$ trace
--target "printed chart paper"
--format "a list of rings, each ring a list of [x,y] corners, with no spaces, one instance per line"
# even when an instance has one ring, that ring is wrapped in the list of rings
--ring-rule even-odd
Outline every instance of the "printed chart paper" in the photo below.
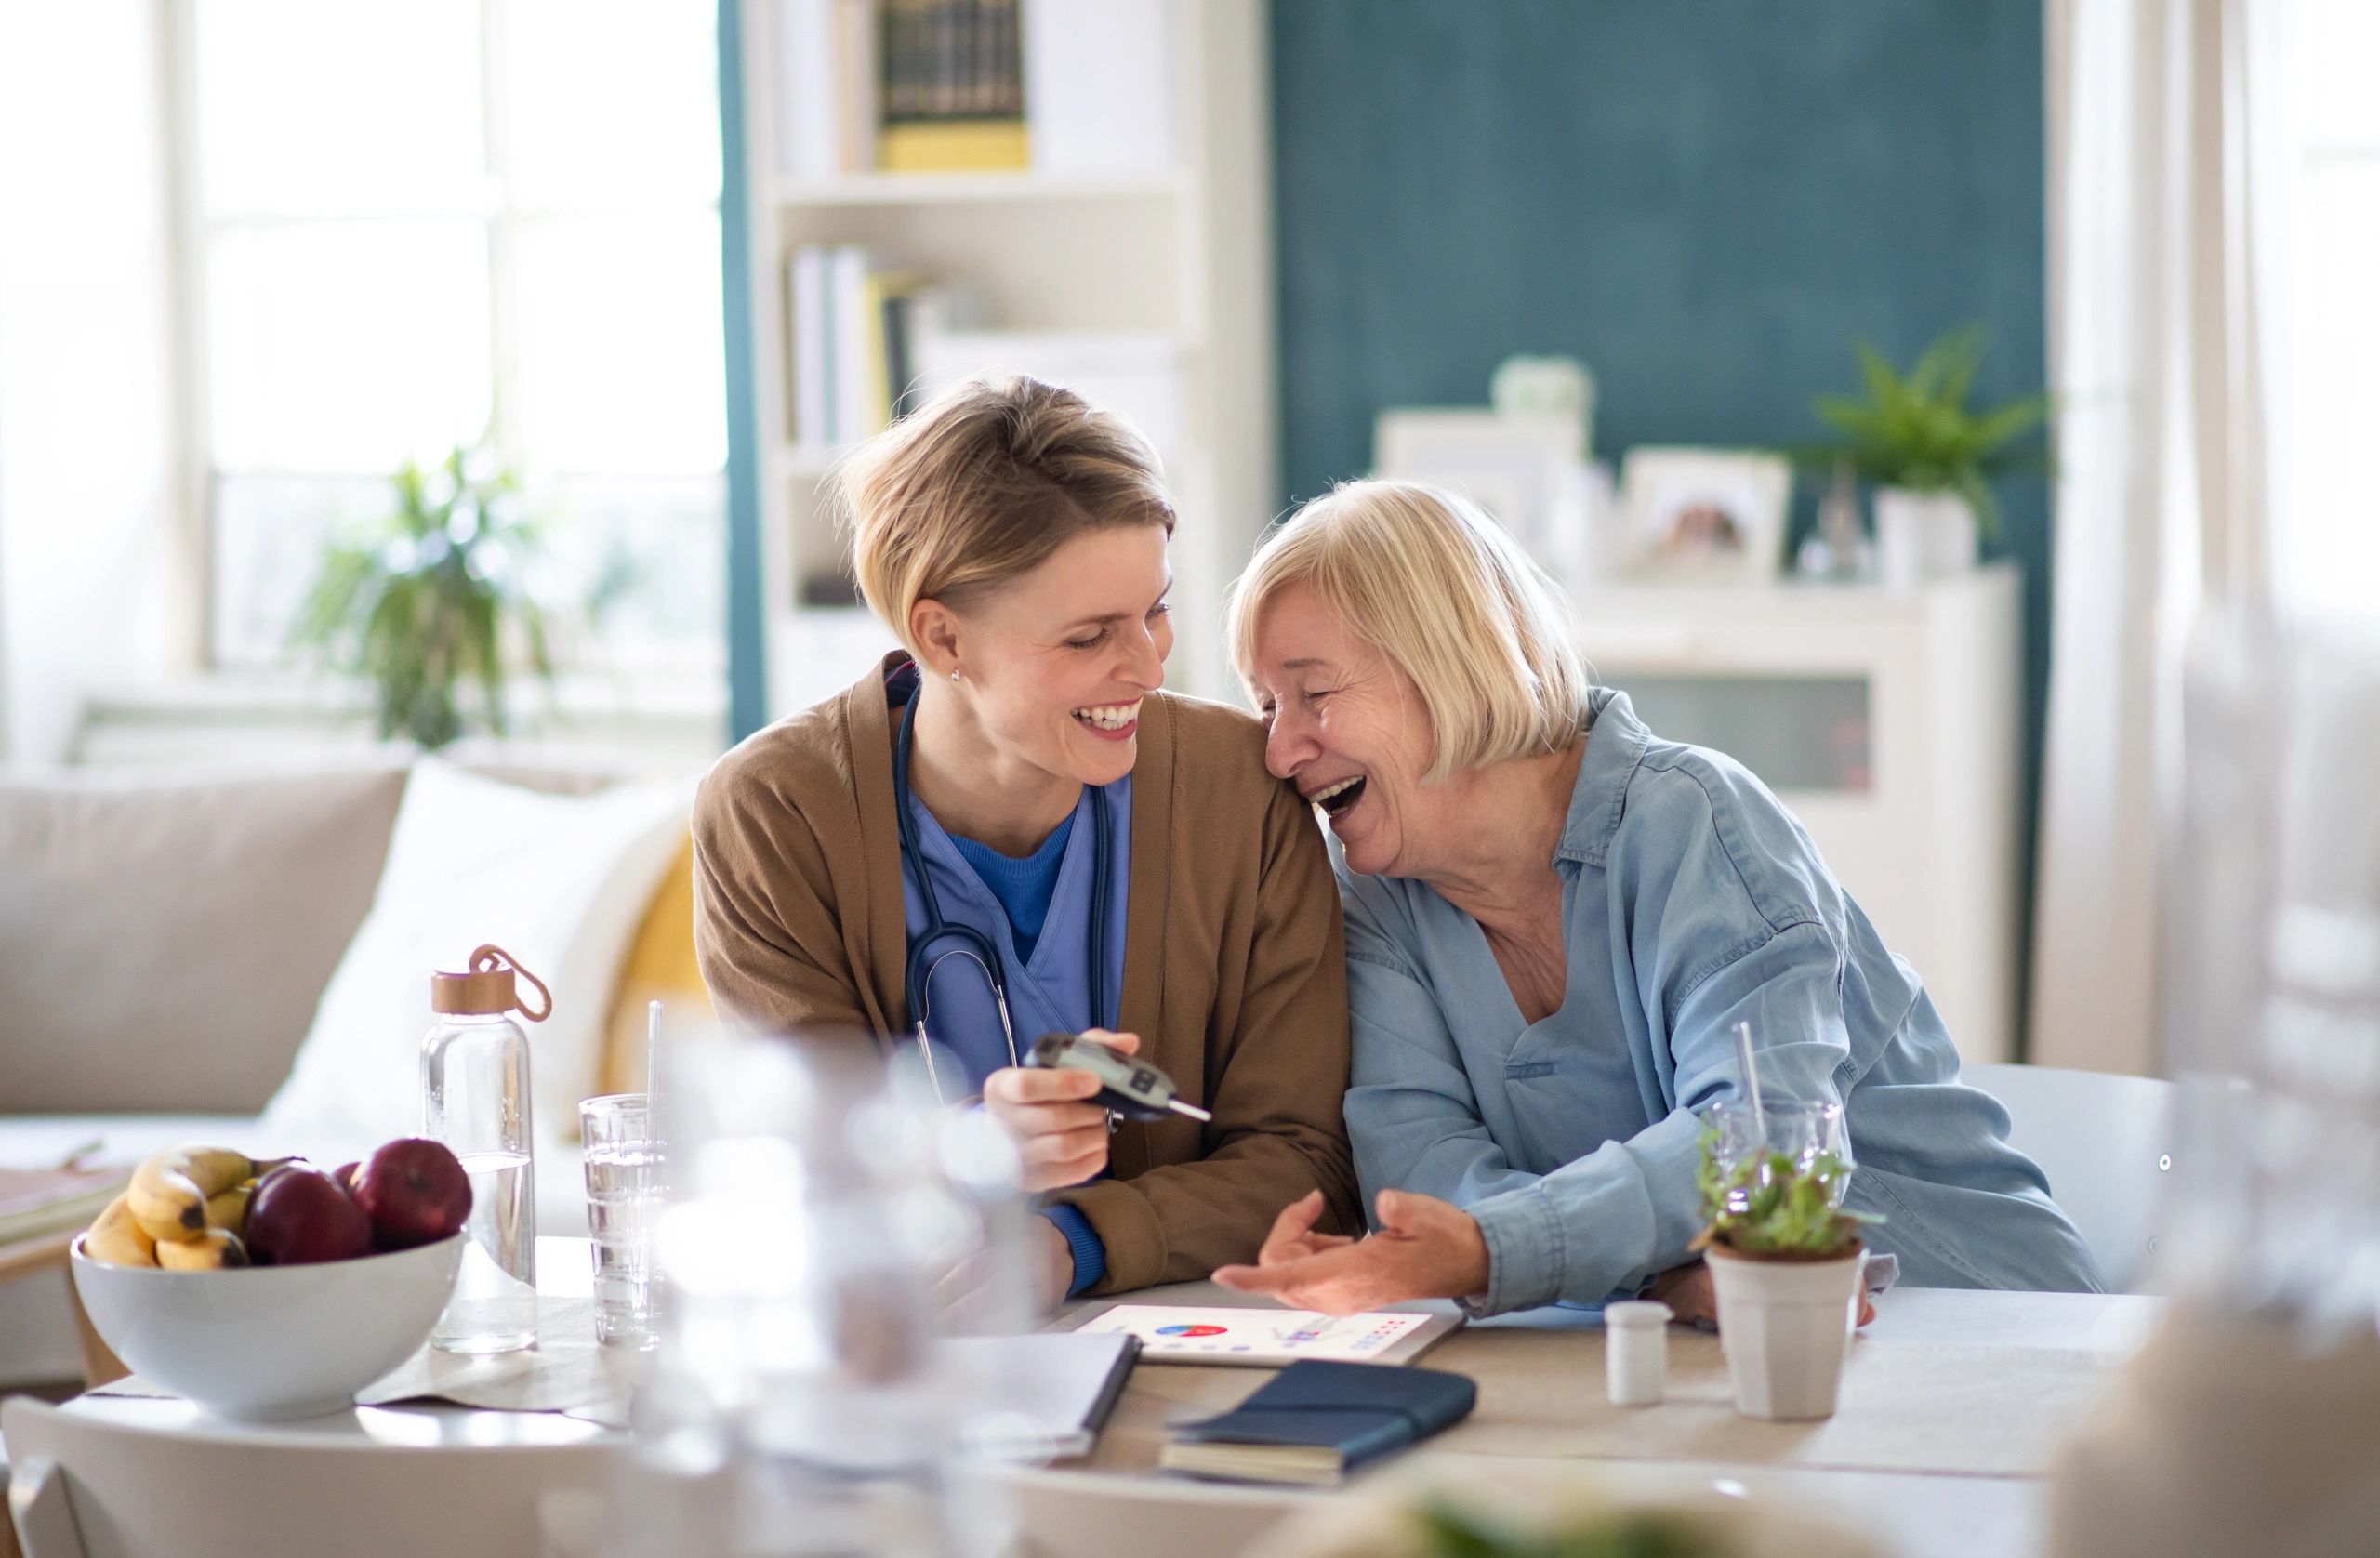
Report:
[[[1260,1308],[1213,1308],[1119,1304],[1104,1310],[1077,1328],[1081,1332],[1124,1332],[1141,1339],[1144,1361],[1273,1367],[1305,1358],[1352,1362],[1404,1362],[1455,1324],[1449,1317],[1422,1314],[1371,1312],[1336,1318],[1315,1312]]]

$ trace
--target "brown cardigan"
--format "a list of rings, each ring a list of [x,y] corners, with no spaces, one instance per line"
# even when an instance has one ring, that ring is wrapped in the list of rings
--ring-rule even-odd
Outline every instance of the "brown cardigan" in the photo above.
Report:
[[[1263,770],[1262,726],[1237,710],[1157,693],[1144,703],[1133,778],[1130,868],[1120,1023],[1189,1100],[1211,1109],[1213,1121],[1123,1122],[1111,1141],[1112,1178],[1056,1194],[1083,1211],[1106,1247],[1101,1294],[1206,1276],[1217,1265],[1251,1261],[1276,1212],[1317,1185],[1329,1204],[1325,1226],[1362,1227],[1342,1104],[1349,1078],[1349,1025],[1340,906],[1326,849],[1304,804]],[[894,730],[883,686],[891,657],[845,693],[751,736],[720,760],[702,786],[694,812],[696,944],[705,982],[729,1020],[768,1031],[834,1025],[906,1038],[904,891],[891,775]]]

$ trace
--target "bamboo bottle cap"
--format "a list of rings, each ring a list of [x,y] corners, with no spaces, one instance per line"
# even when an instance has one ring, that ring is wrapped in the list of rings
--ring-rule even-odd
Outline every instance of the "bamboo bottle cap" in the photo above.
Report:
[[[500,948],[490,944],[478,947],[471,956],[469,971],[459,973],[438,971],[432,974],[430,1002],[433,1011],[442,1014],[494,1015],[518,1011],[531,1022],[543,1022],[551,1012],[551,996],[545,984]],[[521,1002],[516,984],[516,975],[533,986],[545,1004],[534,1011]]]

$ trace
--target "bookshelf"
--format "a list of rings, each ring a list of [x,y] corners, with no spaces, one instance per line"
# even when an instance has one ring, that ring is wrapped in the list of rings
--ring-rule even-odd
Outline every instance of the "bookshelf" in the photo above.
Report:
[[[1183,192],[1182,179],[1172,175],[1102,177],[1036,176],[1028,173],[876,174],[851,175],[826,180],[789,180],[777,185],[775,202],[780,208],[969,204],[1044,204],[1088,200],[1173,200]]]
[[[758,458],[766,714],[778,719],[842,689],[893,640],[846,591],[849,562],[833,522],[829,480],[847,441],[800,437],[795,306],[788,299],[788,271],[800,252],[864,245],[871,262],[964,289],[978,317],[936,354],[940,363],[1075,379],[1092,400],[1135,414],[1098,387],[1118,382],[1112,361],[1130,357],[1129,385],[1163,414],[1134,416],[1157,444],[1182,518],[1173,547],[1177,639],[1168,685],[1203,696],[1231,695],[1221,642],[1221,599],[1276,505],[1269,85],[1262,0],[1021,0],[1030,28],[1036,5],[1074,7],[1070,19],[1104,30],[1133,13],[1159,42],[1150,90],[1168,99],[1170,154],[1130,166],[932,173],[798,166],[786,126],[804,107],[793,94],[822,73],[798,47],[823,4],[865,7],[866,0],[745,0],[742,63],[749,222],[754,440]],[[1035,116],[1034,65],[1025,70],[1026,122]]]

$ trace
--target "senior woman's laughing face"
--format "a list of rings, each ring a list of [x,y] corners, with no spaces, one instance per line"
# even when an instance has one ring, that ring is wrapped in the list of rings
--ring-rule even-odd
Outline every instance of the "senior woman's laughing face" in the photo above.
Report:
[[[1324,813],[1353,870],[1372,875],[1414,875],[1444,789],[1425,789],[1419,781],[1434,760],[1434,737],[1420,693],[1400,668],[1350,629],[1309,586],[1284,588],[1263,606],[1249,680],[1268,730],[1265,764]]]

